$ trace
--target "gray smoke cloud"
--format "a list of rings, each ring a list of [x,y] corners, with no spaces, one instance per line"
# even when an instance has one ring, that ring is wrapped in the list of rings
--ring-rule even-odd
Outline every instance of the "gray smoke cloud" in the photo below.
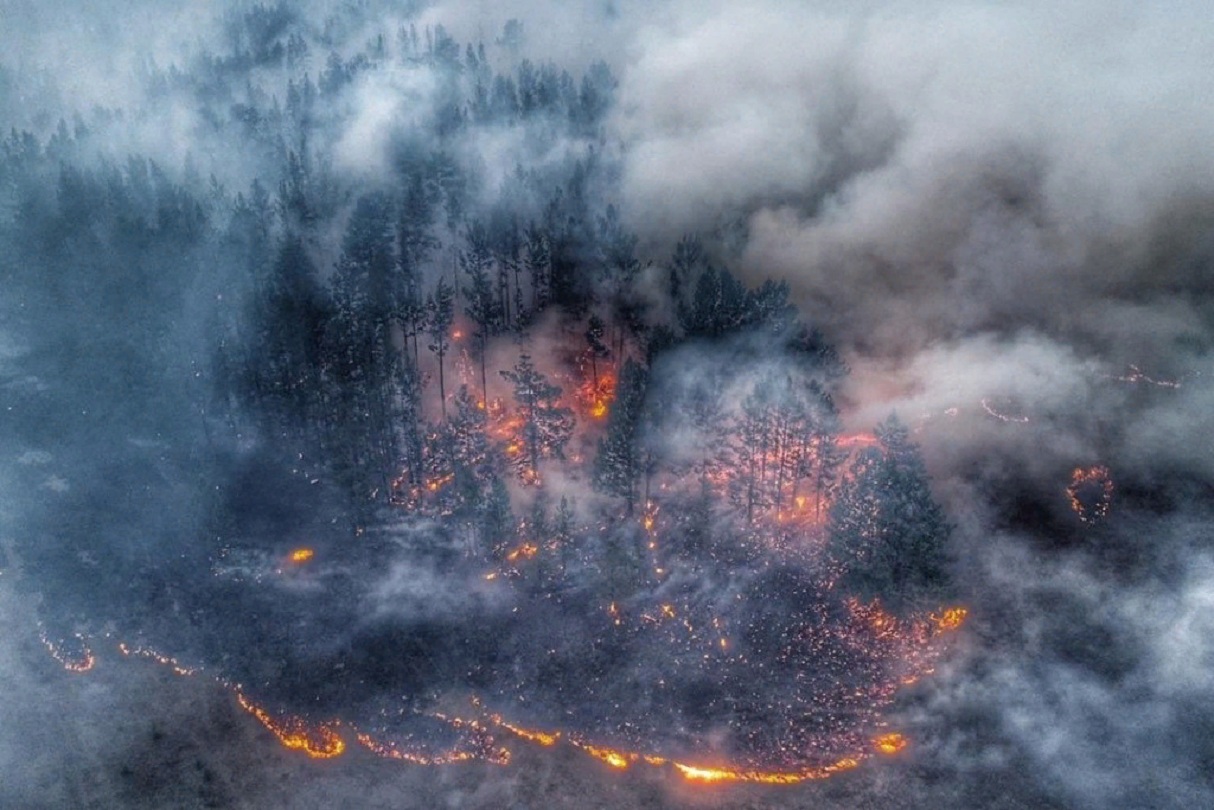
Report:
[[[190,559],[158,560],[157,540],[204,521],[205,502],[171,508],[183,491],[140,499],[119,479],[108,492],[119,513],[91,548],[41,556],[45,569],[24,569],[18,545],[34,533],[49,545],[84,507],[85,484],[114,472],[94,459],[74,457],[57,423],[26,430],[25,414],[5,425],[33,441],[5,448],[0,473],[0,616],[16,640],[0,657],[7,692],[0,699],[0,803],[29,807],[196,806],[417,806],[1186,807],[1214,805],[1214,619],[1211,483],[1214,197],[1213,22],[1200,3],[872,2],[847,7],[817,2],[451,2],[370,4],[359,25],[335,38],[354,48],[406,21],[446,27],[460,41],[495,41],[509,19],[521,21],[527,54],[579,71],[601,58],[620,80],[602,143],[546,139],[539,129],[505,128],[462,143],[460,160],[483,165],[490,189],[508,182],[514,162],[543,166],[592,145],[619,162],[620,211],[658,268],[682,233],[712,234],[720,259],[752,282],[778,277],[851,365],[843,415],[859,431],[896,411],[914,430],[956,531],[954,561],[973,619],[953,658],[900,704],[894,719],[915,741],[907,756],[799,788],[708,791],[637,773],[618,778],[564,752],[535,751],[511,766],[413,770],[355,755],[331,766],[292,759],[211,686],[129,666],[74,679],[45,657],[34,622],[57,606],[27,603],[12,581],[90,576],[90,555],[126,555],[135,566],[181,567],[179,592],[140,593],[153,627],[210,621],[189,599]],[[75,111],[93,122],[95,155],[149,154],[177,173],[188,157],[236,191],[259,166],[248,150],[229,150],[181,94],[148,92],[147,65],[186,67],[199,48],[221,48],[227,33],[212,4],[107,3],[80,8],[16,1],[3,9],[0,124],[47,133]],[[361,75],[342,92],[321,132],[337,173],[371,184],[392,164],[395,136],[434,113],[437,89],[425,74],[391,67]],[[509,606],[453,599],[467,585],[402,555],[367,588],[367,624],[330,629],[336,638],[375,644],[374,620],[401,609],[428,620]],[[31,369],[23,300],[0,303],[0,384],[18,411],[56,380]],[[1074,467],[1107,465],[1116,489],[1107,520],[1080,522],[1065,491]],[[177,481],[191,461],[162,448],[150,428],[137,447],[121,435],[110,449],[131,455],[130,488],[155,475]],[[178,352],[211,323],[187,302],[165,343]],[[337,532],[307,514],[294,527],[323,549]],[[31,504],[51,502],[62,522],[33,526],[20,517]],[[245,469],[246,497],[292,500]],[[200,278],[190,295],[208,300],[225,288],[221,274]],[[65,412],[90,409],[85,391],[54,391]],[[234,560],[231,576],[256,576],[275,560]],[[318,0],[298,6],[299,17],[321,26],[329,5]],[[326,660],[331,650],[299,642],[301,660]],[[303,579],[280,586],[302,601],[316,593]],[[126,110],[121,120],[93,116],[96,106]],[[325,574],[338,582],[351,575],[337,564]],[[313,78],[328,54],[310,54]]]

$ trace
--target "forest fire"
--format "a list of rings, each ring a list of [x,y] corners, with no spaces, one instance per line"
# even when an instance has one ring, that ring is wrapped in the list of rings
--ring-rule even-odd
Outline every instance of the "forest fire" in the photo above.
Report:
[[[275,718],[267,711],[251,702],[242,692],[236,691],[236,698],[240,706],[255,718],[278,739],[285,748],[301,751],[311,758],[324,759],[340,756],[346,748],[346,742],[331,723],[311,726],[298,717]]]
[[[949,631],[959,629],[966,619],[968,615],[968,610],[963,607],[951,607],[946,609],[938,616],[934,614],[930,617],[939,631]]]
[[[909,743],[902,733],[892,732],[880,735],[873,740],[873,746],[879,752],[886,755],[894,755],[906,749]]]
[[[1082,522],[1086,524],[1096,523],[1107,516],[1111,507],[1114,490],[1114,485],[1108,468],[1102,464],[1085,467],[1080,467],[1073,470],[1070,483],[1066,491],[1072,509]]]
[[[182,664],[175,658],[144,647],[132,647],[121,641],[118,645],[119,652],[124,656],[145,658],[170,669],[175,674],[183,677],[196,675],[199,671],[197,668],[189,667]]]
[[[599,370],[596,377],[585,378],[577,390],[574,398],[577,412],[593,420],[602,420],[607,416],[616,393],[616,377],[613,371],[605,368]]]
[[[532,543],[525,543],[511,551],[506,556],[506,560],[512,563],[531,558],[535,556],[539,551],[539,547]]]
[[[96,660],[83,635],[78,633],[73,635],[70,650],[68,644],[64,643],[57,644],[52,641],[43,629],[40,633],[40,641],[52,657],[67,671],[80,674],[89,672],[96,665]]]
[[[381,742],[365,732],[356,732],[355,740],[366,749],[379,757],[420,766],[441,766],[457,764],[477,760],[477,754],[463,750],[454,750],[441,754],[434,755],[405,750],[394,743]]]
[[[314,558],[315,554],[314,550],[310,548],[302,547],[291,551],[288,558],[290,562],[297,564],[301,564],[309,562]]]

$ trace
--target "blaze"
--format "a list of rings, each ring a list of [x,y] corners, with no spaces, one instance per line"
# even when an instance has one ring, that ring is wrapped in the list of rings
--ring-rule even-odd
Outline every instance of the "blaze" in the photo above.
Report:
[[[293,716],[282,719],[276,718],[262,708],[254,704],[241,692],[237,690],[236,697],[241,707],[255,718],[276,737],[284,747],[294,750],[302,750],[308,757],[322,759],[337,757],[344,752],[346,745],[345,741],[335,729],[335,724],[323,724],[310,728],[304,720]]]
[[[893,755],[902,751],[908,746],[908,741],[902,734],[895,732],[878,735],[873,741],[874,748],[882,754]]]
[[[290,551],[289,559],[292,563],[301,564],[312,560],[315,555],[314,550],[310,548],[303,547]]]
[[[636,754],[603,747],[599,747],[582,743],[574,743],[580,748],[593,757],[616,769],[626,769],[639,758]]]
[[[529,559],[533,557],[538,553],[539,549],[535,544],[529,543],[525,543],[505,555],[508,562],[515,562],[524,559]]]
[[[40,640],[51,656],[67,671],[80,674],[88,672],[95,666],[96,658],[86,642],[83,635],[78,633],[73,636],[76,642],[77,650],[69,651],[51,641],[44,631],[40,635]]]
[[[960,628],[965,621],[968,615],[968,610],[964,607],[951,607],[946,609],[939,615],[932,615],[931,617],[939,631],[951,631]]]
[[[1114,491],[1114,485],[1108,468],[1102,464],[1085,467],[1079,467],[1073,470],[1070,484],[1066,490],[1072,509],[1083,523],[1094,523],[1104,518],[1110,510]]]

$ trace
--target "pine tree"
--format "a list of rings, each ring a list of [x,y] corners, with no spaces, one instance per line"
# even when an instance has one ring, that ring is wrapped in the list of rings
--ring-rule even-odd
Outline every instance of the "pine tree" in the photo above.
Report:
[[[607,347],[603,342],[605,331],[605,323],[596,315],[591,315],[585,336],[589,350],[592,367],[592,378],[594,389],[597,395],[598,387],[598,377],[597,360],[608,357],[610,353]]]
[[[470,230],[469,249],[460,253],[460,265],[469,282],[462,290],[467,304],[464,312],[477,326],[475,336],[478,342],[482,388],[482,400],[487,406],[488,400],[486,363],[487,357],[487,345],[490,337],[498,332],[503,326],[503,314],[493,290],[488,271],[492,259],[484,239],[474,239]]]
[[[600,491],[624,499],[629,515],[633,512],[637,498],[637,481],[643,471],[643,457],[637,442],[637,432],[644,404],[645,393],[648,382],[648,373],[645,368],[630,360],[623,365],[618,382],[616,398],[612,404],[604,437],[600,440],[595,461],[594,483]]]
[[[514,399],[523,420],[520,451],[515,457],[522,479],[529,482],[538,481],[538,463],[543,458],[552,457],[563,459],[563,449],[571,437],[574,425],[574,416],[571,410],[560,405],[561,388],[548,382],[546,376],[536,370],[528,354],[522,354],[512,370],[499,372],[514,385]]]
[[[885,602],[891,609],[901,612],[937,598],[948,585],[946,547],[950,529],[943,511],[930,492],[926,470],[917,447],[910,441],[908,429],[893,415],[876,429],[880,447],[867,449],[855,458],[830,514],[832,519],[828,562],[839,576],[843,589]]]
[[[427,307],[428,330],[432,341],[427,348],[437,356],[438,364],[442,418],[446,420],[447,412],[445,391],[444,358],[449,346],[449,333],[454,317],[454,293],[452,287],[441,277],[437,286],[430,298]]]
[[[480,509],[480,534],[483,553],[487,559],[498,557],[513,537],[515,520],[511,507],[508,489],[502,479],[494,475],[489,486],[489,493]]]

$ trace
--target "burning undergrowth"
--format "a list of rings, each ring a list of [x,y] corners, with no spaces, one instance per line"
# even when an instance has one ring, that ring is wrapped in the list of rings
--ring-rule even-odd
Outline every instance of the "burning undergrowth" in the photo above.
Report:
[[[988,97],[940,112],[971,92],[970,75],[916,18],[835,27],[774,4],[672,4],[668,19],[625,3],[600,28],[639,47],[642,69],[529,51],[519,19],[482,43],[455,8],[371,1],[322,10],[236,3],[200,42],[145,65],[106,106],[28,90],[54,78],[0,67],[0,105],[17,124],[0,142],[1,428],[11,454],[0,526],[1,597],[30,606],[28,650],[69,684],[103,684],[115,661],[210,686],[254,732],[309,760],[371,761],[396,773],[498,773],[500,785],[529,778],[522,763],[582,761],[595,778],[623,770],[715,783],[791,784],[851,772],[800,798],[946,773],[971,787],[926,805],[989,806],[973,783],[1033,782],[1026,798],[1116,795],[1081,783],[1085,772],[1123,784],[1165,762],[1167,732],[1193,730],[1174,746],[1179,770],[1202,758],[1202,677],[1179,650],[1202,657],[1210,462],[1201,438],[1209,424],[1208,209],[1168,197],[1158,177],[1203,177],[1188,146],[1173,138],[1120,187],[1061,131],[1052,145],[993,119],[976,134],[964,124]],[[1107,109],[1012,98],[1020,123],[1066,108],[1104,133]],[[937,76],[890,69],[905,27]],[[825,47],[822,64],[805,65],[801,27]]]

